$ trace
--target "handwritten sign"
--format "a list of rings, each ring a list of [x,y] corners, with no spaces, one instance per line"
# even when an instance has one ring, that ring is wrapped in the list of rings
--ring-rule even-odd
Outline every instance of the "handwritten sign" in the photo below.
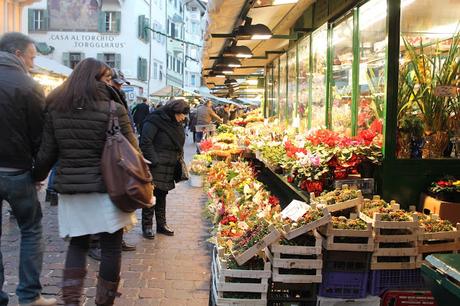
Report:
[[[311,207],[307,203],[296,200],[293,200],[281,213],[282,218],[288,218],[295,222],[305,214]]]
[[[453,86],[437,86],[435,89],[435,93],[433,94],[437,97],[456,97],[457,95],[457,87]]]

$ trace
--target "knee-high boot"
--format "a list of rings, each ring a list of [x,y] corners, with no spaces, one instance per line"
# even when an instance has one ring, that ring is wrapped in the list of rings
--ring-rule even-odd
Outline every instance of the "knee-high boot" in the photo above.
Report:
[[[87,271],[85,268],[65,268],[63,272],[63,284],[62,289],[63,295],[63,299],[66,306],[79,306],[83,290],[84,281]]]
[[[96,305],[101,306],[112,306],[114,303],[115,298],[121,296],[121,294],[117,292],[119,283],[119,280],[115,282],[113,282],[105,280],[99,276],[98,275],[98,279],[96,291],[96,296],[95,301]]]

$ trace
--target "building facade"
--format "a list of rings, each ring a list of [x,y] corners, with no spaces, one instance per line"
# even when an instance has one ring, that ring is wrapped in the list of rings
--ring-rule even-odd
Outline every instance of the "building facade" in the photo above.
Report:
[[[21,32],[22,20],[22,16],[23,16],[22,12],[25,6],[29,5],[40,0],[0,0],[0,34],[7,32],[15,31],[17,32]]]
[[[68,0],[64,1],[52,0],[41,0],[25,8],[22,18],[23,27],[33,39],[37,41],[41,53],[48,54],[48,57],[71,68],[84,58],[93,57],[106,62],[109,66],[121,69],[131,85],[123,87],[131,103],[141,97],[145,97],[169,85],[181,87],[191,84],[200,85],[197,81],[200,69],[201,47],[192,52],[183,40],[193,40],[198,46],[202,45],[203,30],[198,30],[197,26],[205,16],[205,6],[198,0],[189,1],[175,0]],[[189,64],[188,57],[199,60]],[[193,22],[194,26],[186,24]]]

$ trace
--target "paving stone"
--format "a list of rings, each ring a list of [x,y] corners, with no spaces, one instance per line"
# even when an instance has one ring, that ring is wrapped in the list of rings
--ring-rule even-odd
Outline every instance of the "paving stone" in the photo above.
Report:
[[[210,276],[211,250],[206,241],[209,237],[209,222],[202,219],[202,210],[207,197],[200,188],[191,188],[187,182],[178,184],[175,189],[167,195],[167,221],[175,230],[175,237],[157,235],[153,241],[144,239],[140,228],[141,212],[137,212],[138,225],[131,231],[125,234],[124,240],[137,246],[136,251],[123,252],[120,287],[121,297],[116,300],[115,305],[130,306],[140,305],[145,306],[183,306],[208,305]],[[44,202],[44,190],[38,194],[42,204],[45,248],[42,276],[43,294],[56,297],[62,306],[61,291],[62,277],[68,242],[60,238],[58,231],[57,209]],[[20,235],[15,219],[9,219],[9,207],[6,203],[3,207],[2,242],[3,259],[5,270],[5,278],[4,289],[10,297],[10,305],[17,305],[17,298],[15,292],[18,282],[18,266]],[[99,266],[99,262],[88,258],[87,263],[88,272],[84,290],[83,305],[93,306]],[[190,160],[196,148],[188,138],[186,148],[186,160]]]

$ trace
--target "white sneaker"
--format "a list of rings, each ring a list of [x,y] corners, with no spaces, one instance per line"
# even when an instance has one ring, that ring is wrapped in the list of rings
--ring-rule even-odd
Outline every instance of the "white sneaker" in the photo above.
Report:
[[[54,298],[44,298],[41,294],[36,300],[30,303],[19,304],[22,306],[50,306],[55,305],[57,304],[57,300]]]

